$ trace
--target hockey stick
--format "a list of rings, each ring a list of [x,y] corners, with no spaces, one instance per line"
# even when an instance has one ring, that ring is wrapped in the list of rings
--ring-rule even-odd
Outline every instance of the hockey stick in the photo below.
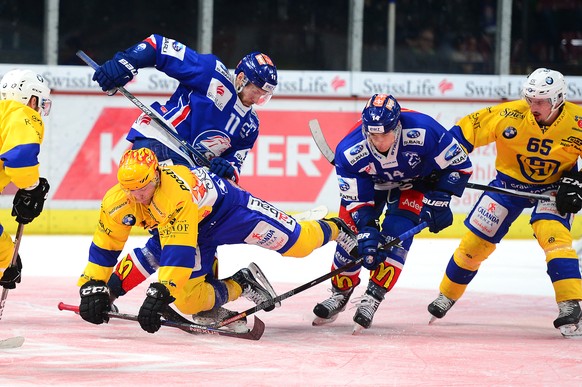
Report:
[[[466,185],[467,188],[475,189],[503,194],[528,199],[530,199],[555,202],[555,197],[553,196],[538,194],[491,186],[468,182]],[[317,118],[309,121],[309,127],[313,138],[320,151],[327,160],[333,165],[335,165],[335,154],[325,139]]]
[[[16,234],[14,244],[14,250],[10,266],[14,266],[17,262],[18,252],[24,228],[24,224],[20,223],[19,222]],[[0,320],[2,316],[9,289],[3,288],[2,293],[0,297]]]
[[[181,151],[190,156],[191,160],[189,160],[194,162],[191,166],[197,165],[207,167],[211,166],[208,160],[200,151],[197,150],[190,144],[184,140],[177,134],[177,130],[168,122],[155,110],[150,108],[142,102],[126,89],[122,86],[115,88],[127,98],[144,113],[149,117],[163,129],[165,134],[170,136],[168,139],[176,145]],[[96,71],[100,66],[81,50],[80,50],[75,54],[88,65]]]
[[[311,281],[266,301],[229,318],[221,321],[214,325],[217,328],[222,327],[264,309],[303,291],[308,289],[345,271],[349,270],[362,263],[364,258],[362,257],[321,276]],[[413,236],[428,226],[426,222],[422,222],[422,223],[405,232],[398,237],[383,245],[382,248],[385,249],[392,247]]]
[[[207,334],[224,336],[252,340],[259,340],[263,335],[265,328],[264,322],[255,316],[252,330],[244,333],[239,333],[218,329],[214,327],[208,327],[195,324],[187,320],[172,309],[170,310],[172,311],[165,315],[161,322],[162,325],[174,328],[177,328],[191,334]],[[111,318],[113,318],[134,321],[138,321],[138,316],[134,315],[115,312],[110,311],[106,314]],[[59,310],[71,311],[79,314],[79,306],[67,304],[61,302],[57,305]],[[179,319],[181,321],[174,321]]]

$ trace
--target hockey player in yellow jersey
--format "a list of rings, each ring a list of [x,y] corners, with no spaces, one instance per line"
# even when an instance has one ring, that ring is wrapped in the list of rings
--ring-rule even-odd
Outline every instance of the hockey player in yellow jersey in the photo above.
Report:
[[[482,262],[494,251],[496,246],[507,233],[510,226],[525,208],[532,208],[530,223],[538,243],[545,253],[548,273],[553,285],[559,314],[553,323],[565,336],[577,331],[582,313],[578,302],[582,299],[582,285],[577,255],[572,246],[571,226],[574,216],[582,207],[582,173],[577,170],[577,158],[582,155],[582,108],[566,100],[566,83],[562,74],[553,70],[539,68],[529,75],[523,87],[523,99],[509,102],[479,110],[464,117],[451,129],[462,145],[471,153],[475,148],[494,142],[497,150],[496,163],[497,177],[488,185],[534,193],[556,195],[556,202],[538,201],[488,192],[482,194],[464,222],[468,230],[449,262],[440,286],[440,294],[428,307],[428,311],[433,315],[432,320],[443,317],[464,292],[467,286],[475,276]]]
[[[38,158],[44,135],[44,125],[42,117],[49,114],[51,105],[50,90],[47,83],[43,77],[30,70],[15,69],[6,73],[0,81],[0,192],[11,182],[18,188],[13,201],[12,216],[15,216],[18,223],[27,224],[41,214],[49,189],[49,185],[46,179],[40,176]],[[10,264],[14,253],[14,243],[2,225],[0,225],[0,285],[7,289],[12,289],[20,282],[22,265],[19,255],[14,266]]]
[[[171,302],[184,314],[194,314],[219,306],[243,296],[258,304],[275,297],[274,291],[262,273],[258,278],[247,268],[240,270],[228,279],[206,279],[212,271],[213,256],[200,254],[197,247],[202,244],[254,244],[290,257],[303,257],[340,235],[340,228],[347,231],[347,226],[337,219],[299,222],[270,204],[237,187],[227,179],[221,178],[201,167],[191,168],[180,165],[160,167],[154,153],[146,147],[127,151],[122,157],[117,175],[119,183],[107,192],[102,202],[99,222],[89,252],[89,261],[78,283],[80,287],[80,316],[87,321],[96,324],[106,323],[111,304],[107,283],[133,226],[152,230],[159,247],[148,241],[148,248],[159,260],[158,281],[150,284],[147,295],[138,315],[141,327],[152,334],[160,328],[160,315]],[[132,268],[121,265],[128,272]],[[127,260],[128,265],[135,261]]]

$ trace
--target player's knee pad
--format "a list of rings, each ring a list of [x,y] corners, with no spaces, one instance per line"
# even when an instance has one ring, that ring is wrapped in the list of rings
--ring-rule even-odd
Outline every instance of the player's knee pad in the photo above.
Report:
[[[532,225],[537,241],[544,251],[546,255],[546,261],[549,261],[554,258],[570,258],[579,259],[572,245],[573,240],[570,231],[559,222],[552,220],[540,220],[533,223]]]
[[[203,310],[209,310],[213,308],[215,304],[215,289],[212,283],[205,281],[205,276],[192,278],[188,280],[183,288],[176,297],[174,303],[180,312],[187,314],[195,314]]]
[[[317,248],[321,247],[323,244],[328,242],[332,236],[333,231],[330,225],[325,221],[303,221],[299,223],[301,229],[299,235],[296,241],[286,252],[282,254],[284,256],[301,258],[307,256]],[[335,237],[337,237],[337,226],[333,225],[335,228]]]
[[[496,245],[481,238],[469,231],[465,235],[462,239],[458,247],[454,253],[454,261],[460,268],[472,271],[476,271],[480,266],[480,264],[492,254],[496,248]]]
[[[154,273],[157,267],[153,267],[150,263],[153,257],[149,251],[145,248],[136,248],[119,261],[109,279],[108,286],[112,296],[117,297],[122,296],[146,280],[150,275]]]
[[[387,259],[378,266],[377,268],[370,272],[370,280],[376,284],[384,288],[388,291],[392,289],[398,280],[404,266],[408,252],[406,249],[396,246],[391,248]]]

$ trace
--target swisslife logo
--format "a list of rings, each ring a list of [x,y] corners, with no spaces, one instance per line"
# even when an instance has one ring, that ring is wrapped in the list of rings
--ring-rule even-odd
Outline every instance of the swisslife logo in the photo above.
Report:
[[[314,202],[334,169],[321,154],[311,137],[308,125],[309,120],[315,118],[319,120],[327,140],[333,148],[353,126],[359,116],[359,112],[275,111],[262,110],[258,113],[260,121],[259,137],[252,151],[248,154],[241,173],[240,185],[262,199],[273,202]],[[110,107],[103,109],[83,143],[54,195],[52,200],[93,200],[100,201],[107,190],[117,183],[116,174],[119,161],[122,155],[131,145],[125,138],[131,125],[140,113],[139,109]]]

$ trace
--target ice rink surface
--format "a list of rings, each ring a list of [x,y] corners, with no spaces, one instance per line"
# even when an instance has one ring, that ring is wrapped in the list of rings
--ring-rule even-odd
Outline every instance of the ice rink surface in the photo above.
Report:
[[[534,241],[503,241],[447,316],[429,326],[426,305],[434,299],[447,262],[458,240],[416,239],[399,282],[380,306],[372,327],[358,335],[352,335],[352,304],[331,326],[311,327],[313,305],[328,297],[329,281],[286,299],[280,308],[268,313],[261,311],[255,314],[266,323],[266,331],[259,342],[207,335],[191,335],[177,329],[164,327],[154,335],[142,331],[136,322],[117,320],[98,326],[86,323],[73,313],[56,309],[59,302],[78,304],[77,277],[84,267],[91,238],[87,236],[25,236],[20,247],[24,268],[22,283],[9,293],[0,326],[0,340],[14,336],[25,336],[25,343],[19,348],[0,350],[0,386],[66,385],[71,386],[120,385],[289,386],[582,386],[582,339],[564,339],[552,325],[557,309],[542,252]],[[261,267],[278,292],[282,293],[325,274],[331,265],[332,243],[304,259],[284,258],[272,252],[249,246],[226,246],[219,249],[221,277],[227,277],[253,260]],[[145,283],[117,302],[121,312],[136,314],[145,296]],[[243,311],[253,305],[248,301],[240,300],[229,305]],[[131,237],[127,247],[143,245],[144,237]],[[362,294],[365,286],[359,285],[352,298]]]

